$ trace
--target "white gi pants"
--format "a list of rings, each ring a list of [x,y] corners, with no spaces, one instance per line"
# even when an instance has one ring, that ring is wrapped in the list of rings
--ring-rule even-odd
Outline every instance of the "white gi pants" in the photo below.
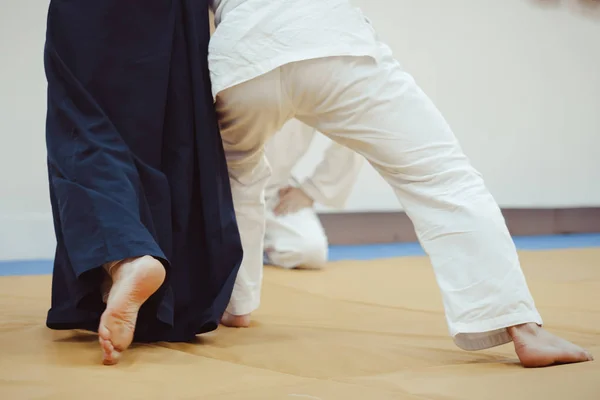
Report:
[[[499,208],[480,176],[463,153],[449,126],[431,101],[393,58],[389,49],[381,44],[384,55],[378,62],[369,57],[329,57],[290,63],[259,77],[220,91],[216,103],[229,168],[235,207],[245,254],[228,311],[236,315],[249,314],[259,306],[262,275],[263,243],[265,224],[264,188],[270,173],[262,149],[268,138],[288,120],[294,117],[363,155],[393,188],[404,209],[412,221],[421,244],[429,256],[441,291],[450,333],[458,347],[469,350],[488,348],[510,342],[506,327],[529,322],[542,323],[523,275],[515,248]]]
[[[267,201],[265,239],[264,237],[265,263],[289,269],[293,268],[318,269],[323,268],[328,259],[328,241],[319,217],[313,208],[305,208],[293,213],[277,216],[272,211],[278,203],[278,195]]]

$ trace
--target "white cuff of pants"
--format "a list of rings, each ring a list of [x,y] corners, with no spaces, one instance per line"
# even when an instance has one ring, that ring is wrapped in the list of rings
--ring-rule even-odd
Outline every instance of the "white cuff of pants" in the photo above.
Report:
[[[529,323],[535,323],[542,327],[543,322],[541,316],[536,312],[525,312],[513,314],[505,315],[489,320],[479,321],[476,323],[470,323],[463,326],[460,324],[453,324],[453,329],[459,333],[452,333],[454,342],[459,348],[469,351],[476,351],[486,349],[503,345],[512,341],[512,339],[507,330],[508,327]]]
[[[237,304],[231,303],[228,306],[226,310],[229,314],[236,316],[248,315],[255,311],[260,306],[260,301],[253,302],[245,302]]]
[[[230,301],[226,310],[230,314],[237,316],[247,315],[250,314],[259,308],[260,304],[260,295],[255,296],[249,295],[247,296],[240,297],[232,296]]]

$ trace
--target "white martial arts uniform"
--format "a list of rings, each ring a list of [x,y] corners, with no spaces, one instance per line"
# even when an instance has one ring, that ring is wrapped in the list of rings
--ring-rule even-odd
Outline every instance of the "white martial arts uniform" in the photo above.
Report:
[[[542,323],[522,272],[516,250],[498,206],[486,187],[479,173],[473,168],[446,122],[434,105],[393,57],[389,48],[380,42],[369,22],[346,0],[222,0],[216,10],[217,27],[209,47],[209,66],[229,169],[233,195],[245,254],[228,310],[235,315],[249,314],[259,306],[262,274],[262,236],[255,232],[264,232],[264,208],[263,191],[269,176],[269,168],[264,156],[264,142],[290,118],[296,118],[363,155],[393,188],[414,226],[420,242],[430,258],[441,291],[450,333],[459,348],[476,350],[504,344],[511,340],[506,327],[529,322]]]
[[[328,147],[322,160],[315,169],[312,175],[300,182],[293,177],[292,172],[295,166],[306,153],[316,133],[315,129],[293,118],[266,143],[265,150],[266,158],[273,172],[266,187],[266,224],[264,245],[265,249],[265,263],[286,268],[300,267],[314,269],[322,268],[327,261],[328,251],[328,240],[318,216],[312,207],[305,208],[296,212],[284,215],[275,215],[274,209],[279,202],[278,190],[288,186],[297,186],[316,202],[330,207],[341,208],[350,194],[364,160],[359,154],[335,142]]]

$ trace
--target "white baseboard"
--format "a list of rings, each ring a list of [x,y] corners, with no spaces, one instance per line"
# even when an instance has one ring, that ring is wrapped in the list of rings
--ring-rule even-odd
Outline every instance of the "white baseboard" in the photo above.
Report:
[[[52,218],[52,213],[47,213],[17,213],[13,215],[4,214],[0,214],[0,261],[19,260],[46,259],[53,259],[56,244]]]

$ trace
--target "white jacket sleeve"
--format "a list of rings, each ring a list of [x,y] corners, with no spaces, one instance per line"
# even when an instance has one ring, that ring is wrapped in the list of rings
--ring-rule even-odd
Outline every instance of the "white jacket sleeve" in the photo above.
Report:
[[[339,208],[343,207],[352,190],[364,161],[363,157],[357,153],[333,141],[326,151],[323,159],[316,168],[313,174],[301,183],[300,188],[316,202],[330,207]]]

